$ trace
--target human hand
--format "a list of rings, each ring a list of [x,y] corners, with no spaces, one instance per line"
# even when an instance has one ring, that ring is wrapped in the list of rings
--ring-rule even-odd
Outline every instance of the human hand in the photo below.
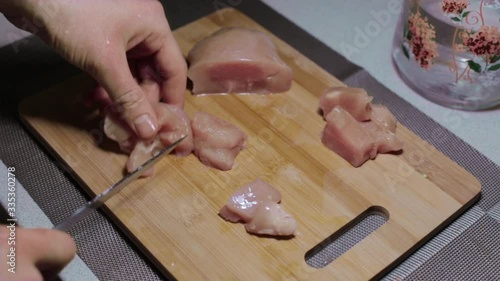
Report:
[[[9,20],[21,28],[25,27],[26,18],[41,26],[37,34],[64,58],[71,63],[89,73],[102,87],[96,90],[103,96],[109,96],[113,102],[113,108],[139,137],[150,138],[155,135],[158,127],[158,120],[147,97],[157,97],[167,103],[183,107],[187,66],[168,24],[161,3],[155,0],[87,0],[83,1],[71,0],[60,1],[14,0],[5,0],[11,4],[6,15]]]
[[[76,252],[76,247],[74,242],[69,235],[61,231],[45,229],[28,229],[15,226],[15,239],[8,240],[12,235],[10,229],[4,225],[0,225],[0,262],[2,265],[0,272],[0,280],[21,281],[27,280],[32,281],[40,281],[54,277],[72,260]],[[13,264],[9,264],[12,254],[11,248],[15,248],[15,259]],[[7,271],[13,265],[15,273]]]

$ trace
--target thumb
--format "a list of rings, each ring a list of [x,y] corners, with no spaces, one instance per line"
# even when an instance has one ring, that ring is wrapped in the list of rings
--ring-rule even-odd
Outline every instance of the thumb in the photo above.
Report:
[[[19,243],[18,249],[26,255],[23,258],[19,257],[20,261],[24,263],[24,266],[31,264],[35,266],[40,272],[49,277],[55,275],[63,269],[74,257],[76,253],[76,246],[72,238],[67,234],[60,231],[45,229],[24,229],[18,229]]]
[[[95,78],[106,90],[113,101],[113,108],[114,112],[121,116],[130,127],[139,137],[147,139],[154,137],[157,130],[157,117],[152,107],[145,94],[132,75],[128,64],[124,54],[109,60],[104,63],[97,66]]]

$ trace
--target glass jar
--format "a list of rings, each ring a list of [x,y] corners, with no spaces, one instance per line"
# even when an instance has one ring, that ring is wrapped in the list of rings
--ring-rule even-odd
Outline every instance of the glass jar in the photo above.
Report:
[[[392,55],[395,63],[403,79],[419,93],[426,98],[443,106],[467,110],[479,110],[493,107],[500,104],[500,0],[404,0],[403,11],[395,38],[395,43]]]

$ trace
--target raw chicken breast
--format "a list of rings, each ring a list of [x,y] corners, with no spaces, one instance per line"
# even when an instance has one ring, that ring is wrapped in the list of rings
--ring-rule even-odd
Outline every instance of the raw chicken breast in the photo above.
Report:
[[[386,106],[382,105],[374,104],[372,106],[371,121],[372,121],[382,128],[391,132],[395,133],[397,121],[395,117],[389,110]]]
[[[110,139],[117,142],[121,150],[129,155],[131,153],[136,143],[136,139],[132,131],[124,121],[113,114],[109,112],[106,112],[104,118],[103,126],[103,130],[106,136]]]
[[[275,93],[284,92],[290,89],[293,74],[291,68],[282,61],[277,52],[274,44],[265,33],[250,29],[234,27],[230,28],[223,28],[196,44],[187,56],[190,64],[188,71],[188,76],[193,83],[193,94],[221,93]]]
[[[112,140],[118,142],[120,149],[124,152],[130,155],[126,165],[127,172],[132,172],[140,165],[147,161],[155,152],[160,150],[161,148],[158,141],[154,141],[148,144],[141,140],[138,140],[125,122],[108,112],[104,118],[104,122],[103,129],[106,136]],[[152,176],[154,173],[154,167],[143,173],[142,177]]]
[[[393,114],[390,112],[388,108],[382,105],[372,104],[372,114],[371,121],[361,123],[364,128],[371,133],[376,143],[378,153],[385,153],[393,151],[400,151],[403,147],[403,141],[397,136],[395,134],[397,123],[397,121]]]
[[[225,205],[220,209],[219,214],[222,218],[228,221],[233,222],[237,222],[241,220],[241,217],[237,214],[233,212]]]
[[[291,215],[284,211],[280,205],[271,201],[263,201],[258,207],[251,221],[244,225],[247,232],[264,235],[281,236],[287,236],[294,235],[297,228],[297,222]]]
[[[371,102],[373,98],[367,94],[365,90],[361,88],[339,87],[333,87],[325,90],[320,99],[319,104],[324,116],[327,116],[332,109],[336,106],[340,106],[349,113],[357,120],[362,121],[370,120],[372,112]]]
[[[177,156],[188,156],[192,151],[194,146],[193,139],[193,135],[191,127],[191,121],[188,115],[181,108],[171,105],[163,103],[159,103],[153,106],[154,110],[158,117],[158,122],[160,126],[158,133],[159,138],[164,148],[165,147],[175,142],[183,136],[188,136],[176,147],[175,152]]]
[[[370,133],[374,141],[377,148],[377,153],[385,153],[393,151],[400,151],[403,147],[403,141],[397,136],[392,132],[386,129],[373,121],[366,122],[360,122],[361,126],[366,129],[366,131]]]
[[[175,151],[178,156],[186,156],[190,154],[193,149],[193,137],[189,118],[183,110],[177,107],[163,103],[152,104],[157,115],[160,126],[158,133],[154,139],[149,141],[138,139],[124,122],[110,113],[105,116],[103,129],[107,137],[115,141],[119,144],[121,150],[130,154],[126,167],[128,172],[131,172],[151,158],[162,149],[171,144],[183,136],[187,137],[176,147]],[[152,169],[143,174],[143,176],[151,176],[154,170]]]
[[[258,179],[246,185],[237,190],[228,200],[225,206],[221,210],[220,214],[225,220],[235,221],[230,217],[238,216],[238,220],[249,221],[254,215],[259,204],[264,201],[271,201],[277,203],[281,201],[281,193],[271,185],[260,179]]]
[[[155,138],[150,143],[143,140],[138,140],[130,156],[127,165],[127,170],[130,172],[134,170],[139,166],[152,157],[162,149],[184,136],[188,136],[174,150],[177,156],[186,156],[190,154],[193,149],[193,136],[190,124],[190,120],[186,113],[178,107],[163,103],[159,103],[152,105],[157,115],[160,126],[159,130]]]
[[[282,236],[293,236],[297,228],[297,222],[293,217],[282,209],[281,205],[277,204],[281,201],[281,193],[271,185],[260,179],[258,179],[253,182],[246,185],[237,190],[220,210],[219,215],[227,221],[236,222],[241,221],[245,223],[245,228],[247,232],[261,235]]]
[[[191,123],[194,140],[194,145],[193,152],[203,164],[221,170],[229,170],[233,168],[235,158],[244,147],[248,136],[236,126],[224,120],[204,112],[196,112]]]
[[[122,120],[110,113],[107,113],[104,118],[103,126],[103,130],[106,136],[112,140],[119,142],[127,141],[133,134],[133,133],[126,123]]]
[[[377,147],[371,134],[352,116],[340,106],[335,106],[325,117],[327,123],[322,133],[322,143],[327,147],[335,152],[350,163],[353,167],[358,167],[369,159],[374,159],[377,154]]]
[[[163,148],[161,144],[158,140],[155,140],[147,144],[145,141],[138,141],[135,145],[131,153],[127,162],[127,171],[130,172],[135,171],[139,166],[143,164],[151,158]],[[154,166],[141,175],[141,177],[148,177],[154,175]]]

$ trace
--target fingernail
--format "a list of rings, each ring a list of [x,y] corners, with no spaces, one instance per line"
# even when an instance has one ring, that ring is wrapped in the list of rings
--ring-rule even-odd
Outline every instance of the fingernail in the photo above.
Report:
[[[145,114],[142,115],[135,119],[134,124],[137,133],[142,137],[148,137],[153,136],[156,132],[156,127],[153,123],[149,115]]]

